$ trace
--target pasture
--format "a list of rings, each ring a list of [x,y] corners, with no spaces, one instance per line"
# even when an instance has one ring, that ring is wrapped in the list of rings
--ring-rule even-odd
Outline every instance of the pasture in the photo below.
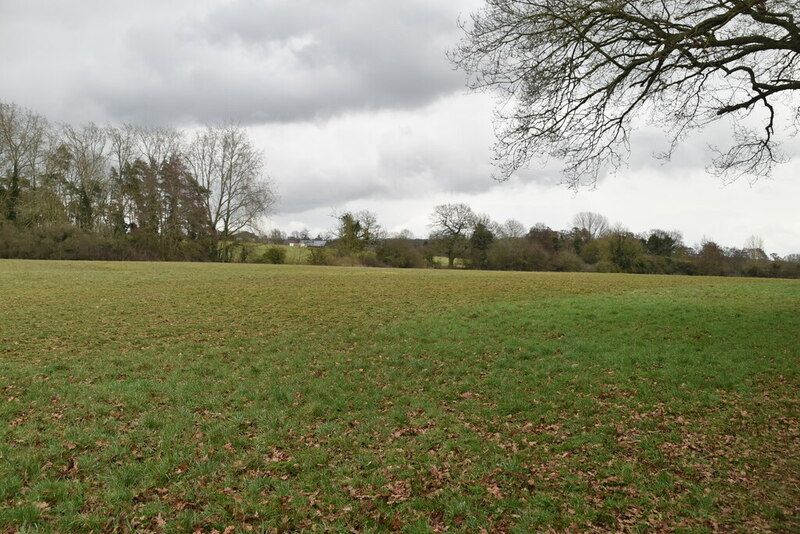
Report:
[[[800,531],[800,281],[621,275],[369,269],[281,265],[4,261],[0,270],[0,532],[388,532],[687,531]]]

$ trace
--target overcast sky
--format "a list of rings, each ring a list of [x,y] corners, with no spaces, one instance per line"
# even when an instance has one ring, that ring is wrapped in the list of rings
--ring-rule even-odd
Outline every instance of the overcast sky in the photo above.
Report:
[[[351,209],[375,211],[387,231],[409,229],[421,237],[426,235],[429,215],[436,204],[461,201],[500,222],[513,217],[530,226],[540,221],[556,229],[568,228],[576,211],[596,211],[638,233],[657,228],[681,231],[690,247],[710,238],[726,246],[742,247],[750,235],[762,236],[767,252],[800,253],[800,139],[784,136],[790,161],[777,169],[772,179],[723,185],[719,179],[705,173],[708,141],[723,143],[728,131],[722,125],[687,140],[671,163],[664,164],[650,156],[664,147],[662,134],[646,127],[633,136],[630,166],[600,181],[596,189],[574,193],[559,183],[559,162],[536,163],[506,183],[491,180],[492,95],[466,93],[463,73],[454,71],[444,53],[459,40],[458,20],[482,4],[479,0],[143,0],[0,0],[0,99],[31,108],[55,122],[111,124],[167,125],[182,128],[232,121],[247,127],[264,154],[281,201],[268,224],[289,231],[306,227],[315,233],[335,226],[331,214]]]

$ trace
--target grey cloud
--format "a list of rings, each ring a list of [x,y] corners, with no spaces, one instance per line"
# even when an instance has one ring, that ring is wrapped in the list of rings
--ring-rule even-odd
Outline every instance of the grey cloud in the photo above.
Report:
[[[480,162],[467,157],[453,158],[451,153],[436,150],[446,146],[446,141],[425,151],[418,153],[411,153],[405,150],[395,152],[385,151],[385,147],[377,147],[377,162],[371,165],[354,165],[347,169],[331,168],[328,172],[308,171],[296,168],[292,176],[281,179],[280,187],[282,198],[280,209],[285,213],[297,213],[321,206],[337,207],[351,201],[393,200],[419,197],[422,191],[426,195],[443,192],[478,193],[489,189],[495,184],[490,178],[490,171],[487,160]]]
[[[336,207],[348,202],[399,200],[439,195],[480,194],[505,185],[494,182],[490,148],[493,139],[490,124],[492,101],[485,95],[462,95],[443,98],[426,107],[414,110],[351,115],[327,121],[294,126],[266,125],[257,129],[263,146],[268,147],[267,160],[278,180],[282,198],[280,209],[284,213],[298,213],[320,206]],[[537,183],[555,185],[561,180],[558,161],[538,162],[514,176],[517,184]]]
[[[353,115],[301,126],[264,126],[259,129],[263,146],[273,147],[267,154],[267,161],[271,163],[282,194],[281,211],[293,213],[300,212],[315,206],[338,206],[348,201],[402,199],[438,193],[481,192],[493,186],[489,153],[491,133],[487,126],[491,106],[482,94],[466,97],[446,97],[420,109]]]
[[[195,19],[188,19],[180,26],[161,24],[156,20],[126,28],[116,56],[104,58],[102,47],[96,52],[113,75],[79,77],[70,85],[73,99],[85,94],[112,119],[141,123],[205,123],[232,120],[245,124],[294,121],[333,116],[346,111],[415,108],[463,87],[463,76],[449,68],[444,51],[458,39],[456,20],[460,11],[453,4],[416,1],[354,0],[339,2],[308,0],[258,2],[239,0],[217,7]]]

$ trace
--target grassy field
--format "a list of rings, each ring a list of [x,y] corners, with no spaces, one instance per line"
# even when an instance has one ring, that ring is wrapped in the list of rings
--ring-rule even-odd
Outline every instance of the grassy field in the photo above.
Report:
[[[800,531],[800,281],[547,273],[504,273],[252,265],[0,261],[0,532],[258,532],[325,531],[354,532],[723,531]]]

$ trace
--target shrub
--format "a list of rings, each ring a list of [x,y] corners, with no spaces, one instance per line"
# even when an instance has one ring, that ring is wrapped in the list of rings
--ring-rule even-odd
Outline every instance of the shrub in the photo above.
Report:
[[[307,258],[307,262],[311,265],[329,265],[330,261],[329,257],[325,249],[319,248],[310,248],[309,253]]]
[[[640,240],[628,232],[620,230],[621,231],[612,232],[602,239],[605,245],[603,252],[603,259],[617,265],[619,272],[640,272],[641,267],[639,267],[640,260],[644,253],[644,247]]]
[[[260,258],[260,263],[279,264],[284,264],[286,259],[286,250],[283,248],[275,246],[267,248]]]
[[[239,262],[246,263],[251,255],[252,251],[252,247],[246,244],[243,244],[239,252]]]
[[[585,270],[585,263],[578,255],[573,252],[566,250],[561,250],[554,256],[554,267],[556,271],[573,272],[580,272]]]
[[[414,247],[410,240],[406,239],[388,239],[381,242],[376,249],[376,258],[385,265],[390,267],[405,268],[418,268],[425,266],[425,260],[422,253],[418,248]]]
[[[490,248],[488,254],[488,268],[495,270],[542,271],[550,269],[550,258],[547,252],[538,244],[527,239],[515,238],[496,240]]]
[[[385,265],[379,260],[377,258],[374,251],[363,251],[356,253],[342,255],[342,249],[337,249],[337,253],[333,258],[329,257],[328,265],[331,265],[343,267],[385,267]]]
[[[385,265],[377,258],[375,253],[371,251],[365,251],[357,255],[360,265],[367,267],[384,267]]]
[[[601,256],[601,246],[599,240],[593,240],[584,244],[581,249],[580,254],[581,259],[588,264],[595,264],[600,260]]]
[[[595,271],[601,273],[616,273],[620,272],[620,268],[612,262],[607,260],[600,260],[595,265]]]

